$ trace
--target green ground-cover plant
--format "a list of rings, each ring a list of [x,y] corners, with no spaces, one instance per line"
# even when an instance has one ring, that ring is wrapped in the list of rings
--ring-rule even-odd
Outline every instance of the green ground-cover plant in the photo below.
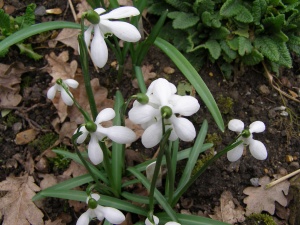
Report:
[[[35,16],[34,11],[36,7],[36,5],[32,3],[28,5],[24,14],[24,15],[13,18],[13,17],[5,13],[3,9],[0,9],[0,41],[4,39],[17,31],[35,24]],[[19,49],[21,54],[24,54],[31,58],[35,60],[41,59],[43,57],[42,56],[35,52],[32,48],[31,44],[25,43],[24,44],[23,41],[16,43],[16,45]],[[5,50],[0,51],[0,57],[4,57],[8,52],[9,48],[3,49]]]
[[[265,62],[269,67],[269,69],[278,74],[280,67],[292,68],[292,64],[291,53],[300,54],[300,2],[297,0],[226,0],[186,0],[182,1],[174,0],[152,0],[148,12],[159,15],[165,10],[169,10],[168,16],[170,20],[163,29],[162,37],[172,42],[180,51],[184,52],[193,64],[197,67],[200,68],[207,57],[211,62],[217,62],[225,76],[230,76],[233,66],[241,64],[248,66],[256,65],[261,62]]]

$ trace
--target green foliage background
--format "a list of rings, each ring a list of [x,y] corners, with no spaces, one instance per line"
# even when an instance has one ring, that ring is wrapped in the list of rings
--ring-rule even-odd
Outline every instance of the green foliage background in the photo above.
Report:
[[[225,75],[230,76],[232,68],[235,64],[242,64],[252,66],[264,61],[273,72],[279,73],[279,68],[283,66],[291,69],[292,65],[291,51],[300,56],[300,1],[296,0],[182,0],[151,0],[149,6],[148,12],[157,15],[161,15],[165,10],[169,11],[168,16],[170,20],[164,27],[160,35],[165,39],[172,42],[179,50],[185,53],[188,58],[196,68],[200,68],[207,59],[213,62],[217,62]]]

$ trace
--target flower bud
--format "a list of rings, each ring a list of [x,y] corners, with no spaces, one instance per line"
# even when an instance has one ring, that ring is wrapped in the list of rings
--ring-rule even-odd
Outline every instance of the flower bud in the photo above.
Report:
[[[100,21],[100,17],[97,12],[96,12],[93,10],[88,10],[86,13],[86,19],[93,24],[98,24]]]
[[[63,84],[63,82],[61,78],[60,78],[56,80],[56,84],[61,85]]]
[[[166,119],[169,119],[172,115],[173,114],[172,109],[168,106],[164,106],[160,109],[162,117]]]
[[[137,101],[142,104],[147,104],[149,102],[149,98],[146,94],[140,93],[139,92],[136,96]]]
[[[96,200],[92,198],[91,197],[88,201],[88,207],[91,209],[93,209],[97,208],[98,204]]]
[[[97,129],[97,127],[95,123],[91,121],[88,121],[85,126],[87,130],[91,133],[91,132],[95,132]]]
[[[242,132],[242,136],[243,138],[247,138],[250,137],[251,133],[249,129],[244,129]]]

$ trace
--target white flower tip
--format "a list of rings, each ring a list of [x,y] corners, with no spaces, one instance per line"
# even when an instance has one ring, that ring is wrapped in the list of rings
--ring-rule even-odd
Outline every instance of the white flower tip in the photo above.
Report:
[[[101,210],[103,212],[104,216],[110,223],[115,224],[120,224],[125,221],[125,217],[123,213],[117,209],[110,207],[102,207]]]
[[[260,133],[264,131],[265,129],[265,124],[261,121],[256,121],[252,123],[251,123],[249,127],[251,133]]]
[[[265,145],[260,141],[256,140],[252,140],[249,145],[249,149],[254,158],[258,159],[259,160],[264,160],[266,159],[268,154],[267,155],[267,151]]]
[[[155,224],[154,225],[158,225],[159,223],[159,218],[153,215],[153,219]],[[145,223],[145,225],[153,225],[149,220],[150,219],[146,218]]]
[[[56,89],[55,85],[51,87],[50,87],[47,93],[47,98],[53,100],[56,94],[57,89]]]
[[[241,120],[237,119],[233,119],[229,121],[228,125],[228,129],[235,132],[242,132],[244,128],[244,124]]]

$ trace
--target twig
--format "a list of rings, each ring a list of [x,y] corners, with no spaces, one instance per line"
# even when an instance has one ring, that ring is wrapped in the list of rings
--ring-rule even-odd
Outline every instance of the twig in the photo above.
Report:
[[[300,103],[300,100],[297,99],[283,91],[279,88],[277,83],[275,83],[274,79],[273,80],[273,76],[269,71],[266,66],[264,62],[263,63],[262,62],[264,69],[266,73],[267,78],[272,87],[278,91],[279,93],[288,98],[299,103]],[[274,86],[274,82],[275,84]]]
[[[71,11],[75,22],[77,23],[78,22],[77,17],[73,4],[71,0],[68,0]]]
[[[271,182],[265,186],[265,189],[271,188],[273,186],[285,180],[286,180],[291,177],[296,175],[296,174],[300,173],[300,169],[299,169],[295,171],[280,178],[279,179],[272,182]]]

